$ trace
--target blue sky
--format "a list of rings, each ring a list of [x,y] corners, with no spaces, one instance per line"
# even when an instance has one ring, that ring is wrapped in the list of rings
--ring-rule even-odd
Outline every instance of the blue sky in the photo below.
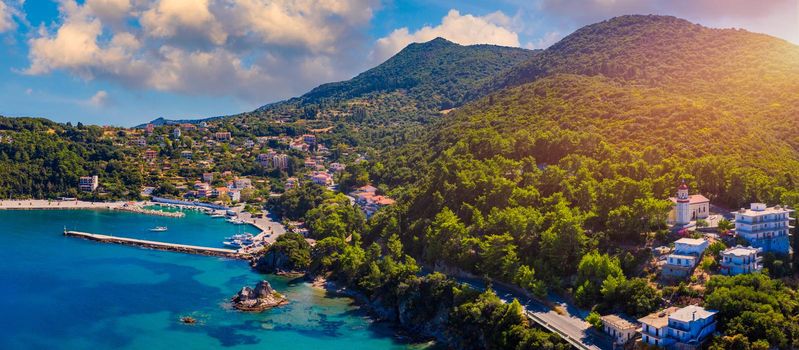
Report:
[[[165,0],[0,0],[0,42],[4,54],[0,56],[0,116],[43,116],[52,120],[130,126],[158,118],[194,118],[231,114],[251,110],[263,104],[302,94],[320,83],[346,79],[385,60],[410,42],[427,41],[439,35],[462,44],[485,43],[543,49],[584,25],[622,14],[671,14],[712,27],[736,27],[767,33],[799,44],[799,0],[750,1],[746,0],[533,0],[470,1],[418,0]]]

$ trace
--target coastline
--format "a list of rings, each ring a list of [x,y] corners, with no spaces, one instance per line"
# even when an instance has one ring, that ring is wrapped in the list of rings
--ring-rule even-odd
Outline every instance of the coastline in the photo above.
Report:
[[[126,202],[122,201],[106,202],[92,202],[76,200],[74,201],[47,200],[37,200],[0,200],[0,210],[67,210],[72,209],[83,210],[88,209],[111,210],[122,207]],[[140,203],[144,202],[136,202]]]

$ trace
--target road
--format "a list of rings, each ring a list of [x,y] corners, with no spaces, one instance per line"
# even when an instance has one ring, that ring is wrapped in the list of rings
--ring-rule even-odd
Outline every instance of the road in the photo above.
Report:
[[[554,295],[548,296],[551,301],[562,306],[563,315],[541,302],[509,289],[504,288],[499,285],[495,284],[491,287],[503,301],[510,302],[517,298],[524,308],[528,318],[550,331],[557,334],[576,348],[583,350],[607,350],[612,349],[612,341],[610,337],[603,333],[596,330],[582,318],[586,312],[575,307]],[[483,280],[453,277],[459,282],[469,285],[478,290],[486,290]]]

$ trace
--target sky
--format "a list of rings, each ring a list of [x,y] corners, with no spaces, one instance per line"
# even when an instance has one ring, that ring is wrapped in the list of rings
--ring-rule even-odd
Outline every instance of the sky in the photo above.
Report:
[[[132,126],[160,117],[171,119],[193,119],[250,111],[262,105],[302,94],[322,83],[345,80],[384,61],[410,43],[442,37],[460,44],[492,44],[532,49],[548,47],[580,27],[623,14],[670,14],[710,27],[747,29],[799,43],[799,0],[481,0],[463,1],[425,0],[0,0],[0,115],[43,117],[61,122],[79,122],[104,125]]]

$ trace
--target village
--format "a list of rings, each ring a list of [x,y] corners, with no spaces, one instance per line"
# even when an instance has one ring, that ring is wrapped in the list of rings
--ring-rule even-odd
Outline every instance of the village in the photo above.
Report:
[[[751,203],[750,208],[743,208],[730,212],[712,206],[709,200],[701,194],[689,194],[689,186],[683,181],[677,189],[675,197],[670,198],[673,204],[668,221],[671,231],[679,238],[670,245],[653,248],[652,266],[657,270],[658,282],[664,285],[682,283],[701,291],[711,272],[730,276],[763,271],[763,254],[774,254],[785,256],[792,254],[790,242],[791,216],[794,210],[777,205],[770,207],[763,203]],[[700,349],[716,332],[716,317],[718,312],[698,305],[689,304],[684,306],[670,306],[636,320],[621,314],[601,315],[601,330],[613,338],[613,348],[627,349],[645,347],[687,350]]]
[[[382,207],[394,205],[394,200],[384,195],[378,195],[378,189],[368,184],[348,189],[340,188],[339,180],[349,165],[366,161],[365,157],[351,149],[332,151],[311,132],[290,136],[284,134],[267,136],[255,136],[241,132],[241,136],[236,136],[222,125],[211,122],[180,123],[157,126],[153,124],[147,124],[140,128],[118,130],[109,126],[103,135],[113,140],[115,144],[131,153],[146,177],[140,195],[142,199],[166,204],[193,205],[224,211],[237,206],[240,217],[245,215],[251,220],[265,217],[264,206],[269,197],[277,197],[286,192],[310,185],[319,186],[329,191],[348,191],[347,197],[362,210],[367,219]],[[96,175],[79,177],[78,188],[84,195],[102,199],[105,194],[102,184],[103,179]],[[307,234],[302,222],[294,222],[288,226],[290,231]],[[314,130],[322,134],[330,129]]]

